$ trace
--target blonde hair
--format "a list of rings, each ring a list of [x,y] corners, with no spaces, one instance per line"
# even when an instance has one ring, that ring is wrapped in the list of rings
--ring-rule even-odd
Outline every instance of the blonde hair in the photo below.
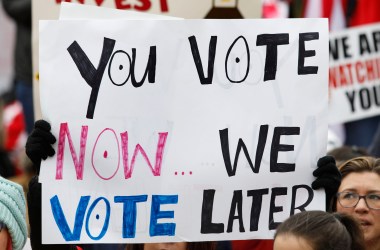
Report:
[[[380,158],[376,158],[369,156],[366,156],[362,157],[357,157],[349,160],[345,162],[339,166],[339,171],[341,172],[342,178],[342,179],[346,177],[348,174],[353,173],[372,172],[378,174],[380,177]]]

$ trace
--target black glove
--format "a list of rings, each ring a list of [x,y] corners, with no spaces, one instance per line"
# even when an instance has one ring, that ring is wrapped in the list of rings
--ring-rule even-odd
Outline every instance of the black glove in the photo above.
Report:
[[[314,170],[313,174],[316,178],[312,183],[312,187],[315,191],[315,189],[324,188],[326,195],[326,210],[330,210],[332,202],[340,186],[342,177],[336,165],[334,157],[330,156],[324,156],[318,160],[317,164],[318,168]]]
[[[51,144],[54,144],[56,141],[55,137],[50,133],[51,128],[50,124],[43,120],[39,120],[35,122],[33,130],[29,136],[26,143],[26,153],[27,155],[33,163],[34,170],[39,174],[41,161],[47,159],[48,156],[52,156],[56,153]]]

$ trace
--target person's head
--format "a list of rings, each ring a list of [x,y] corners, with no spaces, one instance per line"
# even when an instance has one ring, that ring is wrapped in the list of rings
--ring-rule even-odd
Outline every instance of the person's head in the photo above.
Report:
[[[133,244],[127,245],[127,246],[126,250],[215,250],[216,246],[215,242],[179,242],[175,243],[153,243],[137,244]]]
[[[372,157],[358,157],[343,163],[339,168],[342,175],[342,181],[338,190],[337,199],[335,203],[337,211],[351,215],[359,221],[364,234],[365,242],[368,248],[380,249],[380,160]]]
[[[26,212],[26,203],[23,190],[21,186],[2,177],[0,177],[0,220],[1,224],[0,239],[0,245],[9,245],[10,242],[14,250],[19,250],[23,248],[25,244],[27,237]],[[1,249],[7,249],[6,247]]]
[[[360,250],[364,249],[364,245],[363,236],[359,225],[353,218],[348,215],[337,213],[329,213],[322,211],[305,211],[289,217],[289,218],[279,225],[276,232],[274,240],[274,250]]]
[[[327,155],[330,155],[334,157],[336,162],[337,166],[339,166],[345,162],[354,158],[359,157],[365,156],[369,156],[371,155],[367,152],[366,148],[354,146],[349,146],[346,145],[339,147],[332,150],[327,153]]]

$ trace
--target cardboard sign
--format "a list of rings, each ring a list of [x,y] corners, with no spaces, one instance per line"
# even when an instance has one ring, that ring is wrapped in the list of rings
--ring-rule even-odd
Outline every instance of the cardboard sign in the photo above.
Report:
[[[39,20],[57,20],[60,10],[61,3],[69,3],[100,7],[112,8],[124,11],[130,11],[160,15],[164,15],[169,17],[190,18],[227,18],[231,19],[242,18],[261,18],[261,0],[172,0],[39,0],[33,1],[32,10],[32,45],[34,85],[34,111],[36,119],[41,118],[39,98],[39,83],[38,79],[39,73],[38,24]],[[86,11],[81,14],[86,17]],[[124,15],[129,17],[129,12]],[[120,17],[122,15],[116,15]]]
[[[365,118],[380,114],[380,24],[373,24],[349,29],[339,32],[330,33],[330,62],[329,77],[330,75],[329,86],[330,92],[329,123],[338,123],[351,121]]]
[[[277,225],[290,215],[303,210],[324,209],[324,192],[311,190],[312,174],[318,159],[325,154],[327,134],[328,28],[326,19],[299,20],[144,20],[43,21],[40,26],[41,105],[44,118],[52,124],[52,133],[57,137],[56,155],[43,162],[40,178],[43,184],[43,243],[54,243],[168,242],[271,238]]]

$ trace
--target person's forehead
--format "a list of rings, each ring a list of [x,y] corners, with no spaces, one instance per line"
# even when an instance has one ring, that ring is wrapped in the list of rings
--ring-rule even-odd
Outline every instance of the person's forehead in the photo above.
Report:
[[[339,191],[341,191],[347,189],[359,190],[374,191],[380,191],[380,177],[377,173],[371,172],[352,172],[343,178],[340,186]]]
[[[309,242],[307,242],[304,238],[300,237],[297,237],[291,234],[281,234],[276,237],[276,238],[274,242],[274,250],[313,250]]]

